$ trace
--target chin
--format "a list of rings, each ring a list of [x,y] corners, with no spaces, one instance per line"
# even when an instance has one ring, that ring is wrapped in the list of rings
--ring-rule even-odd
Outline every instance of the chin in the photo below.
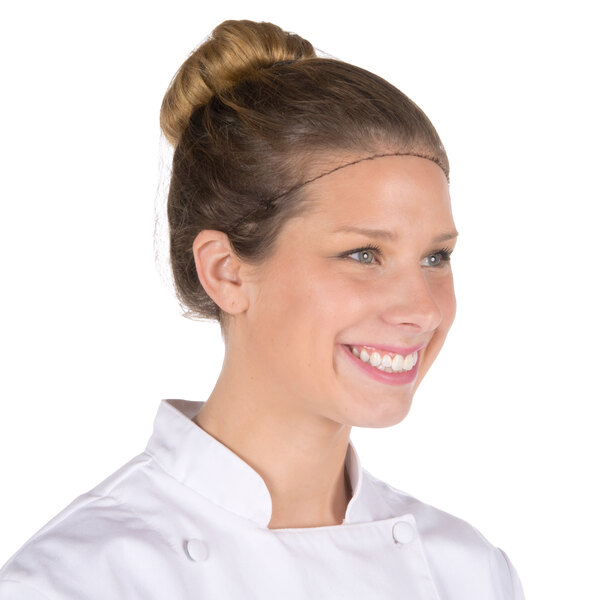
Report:
[[[412,395],[410,398],[393,401],[383,402],[370,402],[368,407],[366,407],[352,415],[348,415],[353,422],[348,422],[347,424],[355,427],[374,428],[384,428],[396,425],[405,419],[409,412],[412,404]]]

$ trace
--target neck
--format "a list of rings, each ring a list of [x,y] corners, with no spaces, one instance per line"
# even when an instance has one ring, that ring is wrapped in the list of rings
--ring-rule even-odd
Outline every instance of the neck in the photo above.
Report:
[[[270,493],[272,502],[272,517],[268,528],[291,528],[336,525],[343,521],[352,492],[344,467],[351,428],[296,408],[303,403],[284,401],[277,390],[269,389],[254,376],[244,376],[239,367],[229,369],[226,361],[219,379],[211,395],[195,419],[199,426],[238,455],[262,477]]]

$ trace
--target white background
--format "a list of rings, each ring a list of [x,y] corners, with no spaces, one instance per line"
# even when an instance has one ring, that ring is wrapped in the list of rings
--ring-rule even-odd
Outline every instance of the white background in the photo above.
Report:
[[[271,21],[310,40],[317,48],[386,77],[419,104],[436,124],[451,160],[451,189],[460,240],[453,262],[460,311],[444,351],[419,390],[407,421],[387,430],[355,430],[352,436],[366,468],[397,487],[469,521],[508,553],[520,574],[528,599],[598,598],[598,475],[598,249],[598,38],[591,2],[401,2],[326,3],[318,2],[130,2],[101,2],[19,2],[1,16],[2,106],[0,249],[1,264],[0,493],[0,564],[70,500],[98,483],[145,447],[160,398],[206,399],[217,376],[223,352],[217,326],[186,320],[156,271],[153,246],[154,206],[159,178],[158,108],[169,80],[188,53],[221,21],[233,17]]]

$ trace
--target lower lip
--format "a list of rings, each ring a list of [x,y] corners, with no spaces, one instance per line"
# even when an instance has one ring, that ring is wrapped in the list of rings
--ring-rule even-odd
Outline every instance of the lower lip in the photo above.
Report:
[[[420,360],[420,354],[417,354],[417,362],[410,371],[405,371],[397,373],[389,373],[372,366],[368,363],[363,361],[354,355],[348,346],[343,345],[342,347],[345,353],[356,367],[374,380],[391,385],[404,385],[412,383],[416,379]]]

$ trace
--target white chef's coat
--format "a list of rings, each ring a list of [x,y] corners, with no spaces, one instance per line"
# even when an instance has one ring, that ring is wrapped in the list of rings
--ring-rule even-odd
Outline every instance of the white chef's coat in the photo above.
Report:
[[[29,540],[0,571],[0,600],[280,600],[390,599],[411,600],[522,600],[523,594],[518,578],[507,557],[467,523],[423,503],[387,485],[361,468],[354,446],[350,442],[345,460],[353,494],[342,525],[270,530],[271,498],[263,479],[247,463],[191,421],[203,403],[178,400],[162,401],[147,449],[92,490],[80,496]]]

